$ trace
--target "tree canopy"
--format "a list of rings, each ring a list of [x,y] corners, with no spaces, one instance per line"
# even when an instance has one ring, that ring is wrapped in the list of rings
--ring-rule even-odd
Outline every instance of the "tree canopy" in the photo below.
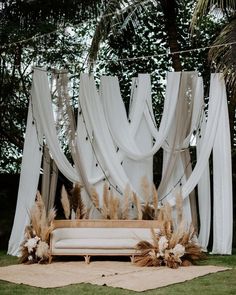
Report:
[[[207,81],[213,65],[208,61],[208,48],[190,51],[194,49],[211,46],[224,26],[229,24],[228,17],[219,17],[212,13],[201,17],[196,13],[198,21],[191,36],[190,25],[195,1],[180,0],[158,1],[125,0],[95,1],[78,1],[74,0],[52,1],[39,0],[17,1],[0,1],[0,59],[0,96],[1,118],[0,138],[1,160],[1,173],[8,173],[19,172],[22,149],[24,140],[23,136],[30,92],[32,66],[37,65],[49,68],[67,68],[70,74],[71,94],[75,109],[78,96],[79,80],[79,73],[84,70],[86,66],[84,62],[89,52],[92,60],[97,59],[96,66],[93,70],[96,77],[104,73],[118,76],[121,83],[123,97],[128,107],[127,97],[129,97],[131,78],[142,72],[151,73],[152,81],[153,102],[156,118],[158,125],[162,112],[164,83],[165,75],[167,70],[198,70]],[[235,105],[231,111],[231,132],[235,132]],[[234,99],[230,98],[230,108],[233,104]],[[187,51],[173,55],[175,51]],[[235,11],[232,6],[229,11]]]

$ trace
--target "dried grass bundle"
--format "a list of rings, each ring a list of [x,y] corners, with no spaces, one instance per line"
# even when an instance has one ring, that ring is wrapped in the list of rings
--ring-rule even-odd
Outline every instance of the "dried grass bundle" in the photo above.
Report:
[[[136,193],[133,192],[132,195],[132,199],[133,203],[135,206],[137,210],[137,218],[138,220],[142,220],[142,207],[138,197],[137,197]]]
[[[201,248],[197,243],[194,229],[193,225],[187,226],[187,225],[181,215],[181,221],[175,229],[174,226],[174,222],[172,218],[171,209],[170,205],[167,203],[160,211],[158,218],[160,222],[160,227],[157,233],[151,228],[152,244],[147,241],[141,241],[137,244],[136,248],[141,254],[135,258],[135,263],[140,266],[156,266],[165,265],[171,268],[177,268],[181,265],[188,266],[195,262],[196,260],[203,259],[206,257]],[[182,210],[179,206],[179,211]]]
[[[183,198],[181,193],[178,193],[176,197],[176,204],[177,220],[177,224],[180,224],[183,218]]]
[[[155,212],[154,208],[148,203],[147,203],[143,206],[142,207],[142,219],[145,220],[154,220]]]
[[[121,219],[125,219],[123,220],[129,219],[129,207],[130,203],[131,189],[129,184],[127,184],[125,188],[124,195],[124,197],[123,206],[121,210]]]
[[[55,209],[50,210],[47,217],[45,206],[41,196],[39,192],[37,192],[36,200],[33,206],[30,211],[31,224],[25,228],[25,239],[21,246],[21,255],[20,262],[29,264],[37,262],[42,263],[48,262],[50,255],[49,246],[48,246],[50,234],[54,228],[53,221],[56,215]]]
[[[142,255],[135,256],[134,263],[141,267],[151,267],[151,266],[155,267],[160,266],[162,262],[161,261],[156,255],[156,252],[153,250],[149,250],[145,253],[140,254]]]
[[[118,213],[119,205],[120,203],[118,198],[114,196],[112,190],[110,191],[109,206],[109,219],[118,219]]]
[[[154,218],[152,218],[156,220],[158,217],[158,195],[157,190],[154,184],[153,184],[152,188],[153,202],[154,214]]]
[[[110,208],[109,199],[109,188],[107,183],[105,183],[103,187],[103,201],[102,212],[103,218],[107,219],[111,219],[110,216],[110,210],[109,206]]]
[[[93,185],[91,188],[91,199],[93,204],[96,209],[99,209],[99,196],[97,192],[95,187]]]
[[[71,200],[72,198],[71,204],[72,202],[72,208],[75,212],[75,218],[77,219],[81,219],[85,218],[86,212],[86,208],[83,202],[81,194],[82,185],[80,183],[76,183],[73,189],[72,190],[72,195]]]
[[[163,209],[164,219],[165,220],[172,220],[172,208],[171,206],[167,201],[164,205]]]
[[[143,176],[141,179],[141,187],[143,196],[145,200],[145,205],[147,205],[149,203],[150,199],[150,186],[148,180],[146,176]]]
[[[65,218],[68,219],[70,218],[71,212],[70,202],[69,197],[64,185],[63,184],[61,191],[61,201],[64,212]]]

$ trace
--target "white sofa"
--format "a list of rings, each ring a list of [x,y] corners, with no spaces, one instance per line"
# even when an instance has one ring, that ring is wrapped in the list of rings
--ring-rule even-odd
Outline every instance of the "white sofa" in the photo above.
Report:
[[[105,256],[109,255],[116,256],[122,255],[123,256],[130,256],[132,260],[135,255],[139,254],[135,248],[138,242],[142,240],[146,240],[152,242],[152,237],[150,227],[157,231],[159,226],[159,221],[133,220],[58,220],[53,222],[55,227],[51,235],[50,244],[51,254],[52,256],[61,255],[77,255],[84,256],[87,263],[89,264],[90,256],[96,256],[100,255]]]

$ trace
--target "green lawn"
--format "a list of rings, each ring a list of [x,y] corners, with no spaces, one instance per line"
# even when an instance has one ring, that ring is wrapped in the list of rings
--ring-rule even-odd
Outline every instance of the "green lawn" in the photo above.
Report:
[[[209,265],[227,266],[232,268],[232,270],[209,275],[192,280],[187,282],[140,293],[121,289],[103,286],[96,286],[88,284],[78,284],[60,288],[48,289],[44,289],[9,283],[4,281],[0,281],[0,295],[5,294],[48,294],[50,295],[55,294],[86,295],[91,294],[106,295],[113,294],[111,295],[129,294],[168,295],[188,294],[189,295],[197,294],[206,295],[212,294],[216,295],[229,294],[236,294],[236,253],[231,256],[213,256],[209,255],[207,260],[200,263],[202,265],[211,264]],[[6,255],[4,251],[0,251],[0,267],[17,263],[17,258]]]

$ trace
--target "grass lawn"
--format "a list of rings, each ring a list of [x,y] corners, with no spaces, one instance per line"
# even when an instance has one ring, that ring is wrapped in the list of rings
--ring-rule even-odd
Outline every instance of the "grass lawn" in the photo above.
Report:
[[[107,295],[111,294],[113,295],[128,294],[171,295],[185,294],[192,295],[196,294],[207,295],[211,294],[217,295],[217,294],[221,295],[236,294],[236,251],[233,256],[215,256],[209,255],[207,260],[198,263],[202,265],[214,265],[231,267],[232,270],[209,275],[186,282],[173,285],[140,293],[121,289],[104,286],[97,286],[89,284],[77,284],[59,288],[48,289],[44,289],[32,287],[0,281],[0,295],[7,294],[48,294],[50,295],[55,294],[86,295],[90,294],[103,295],[101,294]],[[5,251],[0,251],[0,266],[6,266],[18,263],[17,258],[6,255]]]

